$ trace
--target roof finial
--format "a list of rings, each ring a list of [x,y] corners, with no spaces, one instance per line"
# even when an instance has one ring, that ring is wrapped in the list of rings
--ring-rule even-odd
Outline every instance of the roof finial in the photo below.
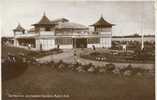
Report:
[[[46,16],[46,14],[44,10],[43,16]]]
[[[101,12],[101,16],[103,19],[103,14]]]
[[[20,22],[18,22],[18,26],[21,26]]]
[[[19,26],[20,24],[20,22],[16,22],[18,23]]]

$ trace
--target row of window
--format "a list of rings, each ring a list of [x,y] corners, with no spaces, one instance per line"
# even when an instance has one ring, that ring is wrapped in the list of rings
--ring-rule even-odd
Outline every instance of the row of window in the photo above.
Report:
[[[63,45],[73,44],[71,43],[74,41],[70,38],[56,38],[55,40],[55,44],[58,45],[58,44]],[[89,38],[88,40],[88,44],[91,44],[100,43],[100,38]]]
[[[111,28],[96,28],[96,31],[101,32],[111,32]]]
[[[72,44],[72,39],[70,38],[56,38],[55,40],[55,44],[57,45],[60,44],[58,45],[64,44],[65,45]]]

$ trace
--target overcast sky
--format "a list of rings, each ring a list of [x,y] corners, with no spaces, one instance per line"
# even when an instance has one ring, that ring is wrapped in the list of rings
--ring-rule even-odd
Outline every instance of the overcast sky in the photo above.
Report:
[[[104,19],[113,24],[117,24],[113,28],[113,35],[127,35],[141,32],[141,27],[142,25],[144,34],[154,34],[155,26],[155,18],[154,13],[155,13],[153,1],[135,2],[137,1],[128,2],[130,1],[124,2],[120,1],[116,2],[103,1],[62,1],[42,0],[3,0],[2,5],[3,3],[2,30],[2,35],[4,36],[8,35],[10,36],[13,34],[12,29],[14,29],[17,25],[19,23],[26,29],[32,28],[31,24],[38,22],[41,18],[45,10],[46,14],[50,20],[63,17],[69,19],[70,21],[86,25],[86,26],[90,25],[94,23],[100,18],[101,14],[103,15]],[[143,21],[143,25],[142,24],[142,19]]]

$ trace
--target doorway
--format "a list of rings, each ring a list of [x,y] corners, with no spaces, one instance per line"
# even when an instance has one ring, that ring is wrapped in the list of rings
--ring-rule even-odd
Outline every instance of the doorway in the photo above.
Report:
[[[87,48],[87,38],[73,38],[73,48]]]

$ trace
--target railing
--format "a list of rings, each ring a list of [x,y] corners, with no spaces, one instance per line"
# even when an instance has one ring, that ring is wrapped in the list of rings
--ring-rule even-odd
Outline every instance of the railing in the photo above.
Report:
[[[55,35],[55,32],[51,31],[42,31],[38,33],[41,35]]]
[[[98,37],[107,38],[111,38],[112,37],[111,34],[105,34],[101,35],[52,35],[54,36],[51,35],[39,36],[39,38],[46,38],[44,39],[49,38],[59,38],[57,37],[62,38],[92,38],[96,37],[100,38]]]
[[[29,37],[39,36],[39,34],[34,32],[28,33],[30,32],[26,33],[22,34],[23,33],[19,34],[16,34],[15,37],[16,38]]]
[[[47,32],[43,31],[45,32],[41,32],[37,33],[33,32],[23,34],[19,34],[15,36],[16,38],[25,37],[32,37],[37,36],[41,38],[46,38],[55,37],[53,38],[58,37],[66,37],[77,38],[81,38],[96,37],[105,37],[103,38],[108,37],[112,37],[111,33],[102,34],[96,33],[98,32],[84,33],[77,33],[65,34],[59,33],[61,34],[55,34],[55,33],[51,31],[52,32]]]

